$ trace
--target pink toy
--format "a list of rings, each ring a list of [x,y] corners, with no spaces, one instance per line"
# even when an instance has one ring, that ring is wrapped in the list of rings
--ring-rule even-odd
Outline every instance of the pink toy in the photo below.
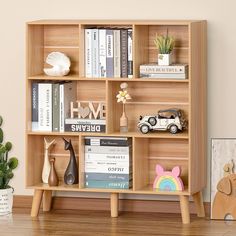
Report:
[[[164,191],[183,191],[184,187],[183,183],[180,177],[180,168],[179,166],[175,166],[172,170],[173,171],[164,171],[164,168],[160,165],[157,164],[156,167],[156,171],[157,175],[154,182],[153,187],[155,189],[161,190]]]

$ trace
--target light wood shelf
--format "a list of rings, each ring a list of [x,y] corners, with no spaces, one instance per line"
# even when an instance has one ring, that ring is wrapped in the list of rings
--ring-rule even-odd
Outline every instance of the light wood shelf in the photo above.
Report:
[[[111,215],[115,218],[118,214],[118,198],[120,193],[127,194],[174,195],[180,196],[181,209],[184,223],[189,223],[188,196],[194,196],[197,203],[201,201],[201,192],[206,185],[206,66],[206,21],[194,20],[64,20],[41,20],[27,23],[27,35],[26,104],[26,188],[35,189],[31,215],[37,216],[43,193],[48,201],[44,209],[50,209],[51,191],[94,192],[111,193]],[[76,81],[77,95],[77,101],[106,101],[106,133],[45,132],[34,132],[30,130],[31,124],[31,86],[34,81],[38,82],[51,81]],[[117,189],[96,189],[84,188],[84,140],[86,136],[130,137],[132,139],[133,183],[132,189],[121,190]],[[133,78],[85,78],[84,39],[85,29],[90,27],[105,28],[133,28]],[[189,67],[188,74],[188,79],[161,79],[140,78],[139,69],[140,65],[155,62],[158,54],[153,41],[156,34],[165,34],[167,29],[170,35],[175,36],[176,42],[173,52],[174,63],[187,63]],[[57,139],[57,146],[51,151],[57,159],[56,166],[60,181],[63,182],[63,175],[68,163],[69,155],[64,149],[62,136],[72,140],[79,166],[79,184],[70,186],[62,184],[56,187],[51,187],[41,182],[41,176],[43,164],[44,142],[44,137]],[[144,135],[137,130],[137,125],[140,115],[156,114],[161,109],[167,109],[177,107],[183,111],[188,121],[188,130],[174,135],[167,132],[153,132]],[[170,170],[177,165],[181,167],[181,177],[185,186],[183,191],[153,191],[152,184],[155,178],[155,164],[161,164],[165,169]],[[59,51],[68,55],[71,60],[71,71],[69,75],[62,77],[51,77],[43,74],[43,68],[48,66],[45,62],[46,56],[52,51]],[[121,82],[127,82],[132,99],[127,105],[127,115],[129,119],[129,133],[119,133],[119,122],[122,106],[116,102],[116,96]],[[202,213],[205,209],[200,209]]]

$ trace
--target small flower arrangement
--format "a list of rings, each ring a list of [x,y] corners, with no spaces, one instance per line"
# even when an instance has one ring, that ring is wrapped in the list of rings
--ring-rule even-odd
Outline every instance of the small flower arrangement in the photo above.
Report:
[[[127,101],[131,99],[131,97],[128,92],[127,90],[128,86],[128,84],[126,83],[121,83],[120,88],[123,90],[119,91],[119,92],[116,97],[117,99],[117,103],[120,103],[120,101],[123,105],[123,111],[122,115],[120,119],[120,131],[123,132],[128,132],[128,119],[125,112],[125,105]]]

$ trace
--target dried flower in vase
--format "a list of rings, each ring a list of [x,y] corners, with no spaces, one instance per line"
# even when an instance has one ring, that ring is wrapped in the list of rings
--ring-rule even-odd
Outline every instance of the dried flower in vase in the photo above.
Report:
[[[130,101],[131,97],[128,92],[127,90],[128,86],[128,84],[126,83],[121,83],[120,88],[123,90],[119,91],[119,92],[116,97],[117,99],[117,103],[121,102],[123,105],[123,111],[122,115],[120,119],[120,132],[128,132],[128,119],[125,112],[125,104],[129,99]]]

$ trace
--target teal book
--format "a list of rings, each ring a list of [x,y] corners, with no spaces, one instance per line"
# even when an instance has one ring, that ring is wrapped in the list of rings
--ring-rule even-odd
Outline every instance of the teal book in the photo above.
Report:
[[[128,189],[132,186],[132,182],[130,181],[114,181],[116,182],[108,181],[91,180],[89,180],[85,182],[85,187],[88,188],[97,188],[114,189]]]

